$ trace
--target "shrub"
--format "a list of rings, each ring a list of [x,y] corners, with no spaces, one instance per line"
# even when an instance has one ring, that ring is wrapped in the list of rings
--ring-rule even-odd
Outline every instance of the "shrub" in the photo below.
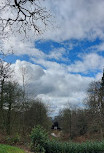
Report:
[[[100,142],[86,142],[79,144],[81,143],[65,142],[61,142],[54,140],[50,140],[48,137],[48,135],[44,129],[39,126],[38,126],[32,130],[31,137],[32,141],[31,145],[32,151],[36,152],[37,153],[104,153],[104,141]]]
[[[45,147],[48,140],[48,135],[46,131],[40,126],[39,125],[35,127],[34,127],[32,131],[30,136],[31,138],[31,150],[35,152],[44,153],[45,153]]]
[[[104,153],[104,142],[91,142],[81,143],[83,144],[68,142],[70,143],[66,142],[64,142],[52,141],[54,140],[50,141],[51,140],[47,141],[47,144],[45,148],[46,152],[47,153]]]
[[[6,143],[11,144],[18,144],[16,143],[20,142],[20,137],[17,133],[15,136],[8,136],[6,139]]]

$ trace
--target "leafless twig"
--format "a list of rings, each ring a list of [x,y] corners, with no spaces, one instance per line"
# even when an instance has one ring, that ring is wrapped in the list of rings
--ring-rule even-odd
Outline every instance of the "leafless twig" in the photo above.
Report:
[[[47,8],[42,7],[39,0],[6,0],[4,6],[3,4],[0,8],[0,15],[1,13],[0,22],[0,28],[3,33],[8,33],[8,31],[10,31],[14,33],[18,32],[18,33],[22,34],[24,33],[26,37],[27,33],[31,30],[34,34],[41,34],[43,26],[46,27],[48,23],[49,19],[51,15],[50,14],[46,9]],[[8,13],[10,14],[6,16],[5,14]]]

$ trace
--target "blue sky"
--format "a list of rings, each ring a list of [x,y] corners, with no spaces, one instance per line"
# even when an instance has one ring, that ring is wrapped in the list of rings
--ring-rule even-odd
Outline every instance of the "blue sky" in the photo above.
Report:
[[[52,25],[50,24],[49,26],[43,34],[39,36],[31,37],[32,32],[29,33],[31,41],[27,40],[21,41],[22,36],[17,33],[17,35],[11,35],[9,38],[2,41],[2,47],[5,52],[8,52],[8,50],[13,50],[14,54],[11,54],[5,57],[4,60],[12,63],[12,66],[16,74],[16,78],[22,86],[22,79],[21,68],[24,67],[26,72],[25,80],[27,89],[33,98],[40,98],[48,105],[52,108],[56,108],[55,113],[57,113],[59,109],[61,109],[65,107],[67,103],[70,103],[81,106],[86,96],[87,89],[90,82],[100,80],[102,76],[102,73],[104,65],[104,10],[104,0],[56,0],[46,0],[41,3],[51,12],[53,18],[50,18]]]
[[[64,59],[63,61],[62,58],[56,59],[53,57],[49,59],[48,58],[47,56],[46,60],[53,62],[55,62],[61,64],[68,65],[66,66],[73,64],[77,61],[82,61],[81,55],[85,55],[92,53],[98,53],[96,54],[103,57],[104,55],[104,51],[98,51],[96,47],[97,46],[99,46],[104,42],[98,38],[96,38],[96,40],[91,41],[86,39],[82,40],[71,39],[61,42],[57,42],[50,40],[37,40],[35,43],[35,48],[42,51],[44,54],[48,55],[54,50],[60,50],[60,48],[62,48],[66,51],[62,54],[62,56]],[[10,54],[4,58],[6,62],[14,63],[17,61],[15,60],[25,61],[29,62],[33,64],[37,64],[31,60],[31,56],[26,54],[21,55],[21,56],[13,54],[14,55]],[[84,76],[92,77],[96,77],[96,75],[98,72],[102,72],[103,68],[102,66],[102,69],[97,69],[94,71],[86,72],[88,73],[73,72],[73,74],[80,74]],[[46,69],[45,67],[38,63],[42,68]],[[35,58],[35,54],[33,57]]]

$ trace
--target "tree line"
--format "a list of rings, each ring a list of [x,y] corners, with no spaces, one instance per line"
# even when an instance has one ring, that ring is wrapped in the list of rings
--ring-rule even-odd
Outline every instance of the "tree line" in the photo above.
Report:
[[[25,134],[30,133],[30,132],[34,126],[39,125],[43,126],[46,129],[48,129],[50,125],[50,119],[47,114],[48,114],[48,109],[45,104],[40,101],[42,100],[36,100],[28,98],[28,97],[25,92],[24,87],[25,86],[21,87],[16,81],[13,81],[13,75],[15,75],[12,69],[10,64],[5,62],[2,60],[0,60],[0,131],[2,131],[10,135],[10,134],[17,133]],[[24,83],[23,84],[24,86]]]
[[[62,110],[60,110],[59,115],[53,120],[58,121],[60,127],[61,127],[65,137],[69,139],[76,139],[74,138],[83,136],[87,139],[103,139],[104,137],[104,73],[101,81],[95,81],[90,83],[88,88],[87,91],[86,97],[84,100],[83,104],[83,108],[79,108],[71,104],[68,104],[67,108],[65,108]]]
[[[23,78],[23,86],[21,87],[17,82],[13,80],[13,75],[15,75],[12,69],[10,64],[5,62],[2,60],[0,60],[0,131],[4,132],[9,135],[15,133],[19,133],[24,135],[30,132],[34,126],[38,125],[42,125],[41,126],[49,131],[51,129],[52,121],[50,117],[48,115],[48,109],[46,105],[40,100],[38,100],[30,99],[26,94],[25,90],[24,77]],[[77,137],[84,136],[87,138],[102,139],[104,138],[104,73],[101,81],[90,82],[89,87],[88,87],[86,99],[84,101],[84,106],[83,108],[79,108],[70,104],[68,104],[68,106],[62,110],[60,110],[59,115],[54,118],[54,121],[58,121],[59,125],[62,130],[63,135],[67,137],[69,139],[73,139]]]

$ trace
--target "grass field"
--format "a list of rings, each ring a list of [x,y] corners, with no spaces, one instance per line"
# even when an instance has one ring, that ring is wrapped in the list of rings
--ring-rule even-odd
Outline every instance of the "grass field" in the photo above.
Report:
[[[0,153],[26,153],[24,151],[16,147],[11,146],[7,145],[4,145],[0,144]]]

